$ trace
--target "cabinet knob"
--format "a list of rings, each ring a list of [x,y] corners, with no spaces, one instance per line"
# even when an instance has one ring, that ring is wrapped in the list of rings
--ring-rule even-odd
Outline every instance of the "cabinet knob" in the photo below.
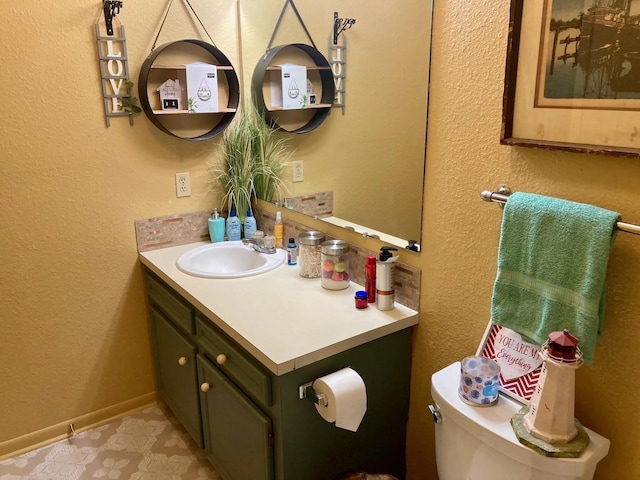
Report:
[[[206,382],[201,384],[200,389],[203,392],[208,392],[210,388],[210,384]]]
[[[216,362],[220,365],[224,364],[227,360],[227,356],[224,354],[219,354],[216,358]]]
[[[188,362],[188,357],[183,357],[185,356],[178,358],[178,364],[181,366],[183,366],[187,364]]]

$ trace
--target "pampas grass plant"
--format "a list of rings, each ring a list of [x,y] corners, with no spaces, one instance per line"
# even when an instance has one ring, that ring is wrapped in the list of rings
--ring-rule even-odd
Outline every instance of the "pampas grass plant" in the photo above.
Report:
[[[248,211],[252,209],[252,201],[257,198],[270,202],[284,198],[287,190],[282,177],[283,172],[291,157],[286,138],[282,137],[266,123],[252,103],[246,110],[244,114],[225,130],[221,146],[222,154],[219,162],[209,169],[213,183],[213,189],[221,188],[224,192],[222,202],[229,210],[234,209],[242,222]]]

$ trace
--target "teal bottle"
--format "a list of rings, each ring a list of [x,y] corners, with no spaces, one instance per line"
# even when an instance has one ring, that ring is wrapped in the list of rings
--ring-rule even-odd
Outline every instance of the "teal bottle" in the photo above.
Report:
[[[244,238],[247,239],[252,239],[257,228],[256,219],[252,214],[251,210],[248,210],[244,222],[243,226]]]
[[[208,220],[208,225],[210,237],[211,241],[215,243],[224,241],[225,231],[225,219],[222,217],[220,215],[217,208],[215,208],[211,216]]]
[[[239,219],[236,215],[235,209],[231,209],[230,213],[226,221],[226,232],[228,241],[239,241],[241,238],[241,224]]]

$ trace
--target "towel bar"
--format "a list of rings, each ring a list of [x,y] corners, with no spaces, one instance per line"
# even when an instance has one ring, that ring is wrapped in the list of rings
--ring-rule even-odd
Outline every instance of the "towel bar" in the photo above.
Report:
[[[505,204],[508,200],[510,191],[508,187],[502,185],[498,192],[487,190],[481,191],[481,199],[487,202],[495,202],[501,204]],[[624,232],[640,235],[640,225],[633,224],[619,221],[616,225],[617,229]]]

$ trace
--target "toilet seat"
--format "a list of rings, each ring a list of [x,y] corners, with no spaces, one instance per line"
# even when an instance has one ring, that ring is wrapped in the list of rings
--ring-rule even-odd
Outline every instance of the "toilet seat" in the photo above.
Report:
[[[501,393],[496,405],[488,407],[476,407],[463,402],[458,395],[458,389],[460,377],[460,362],[456,362],[432,375],[431,394],[440,411],[444,422],[451,420],[477,440],[485,443],[513,460],[550,474],[580,478],[588,472],[594,470],[596,465],[608,452],[610,444],[609,440],[594,432],[585,428],[590,438],[589,446],[579,458],[555,458],[542,455],[519,442],[510,424],[510,419],[523,405]]]

